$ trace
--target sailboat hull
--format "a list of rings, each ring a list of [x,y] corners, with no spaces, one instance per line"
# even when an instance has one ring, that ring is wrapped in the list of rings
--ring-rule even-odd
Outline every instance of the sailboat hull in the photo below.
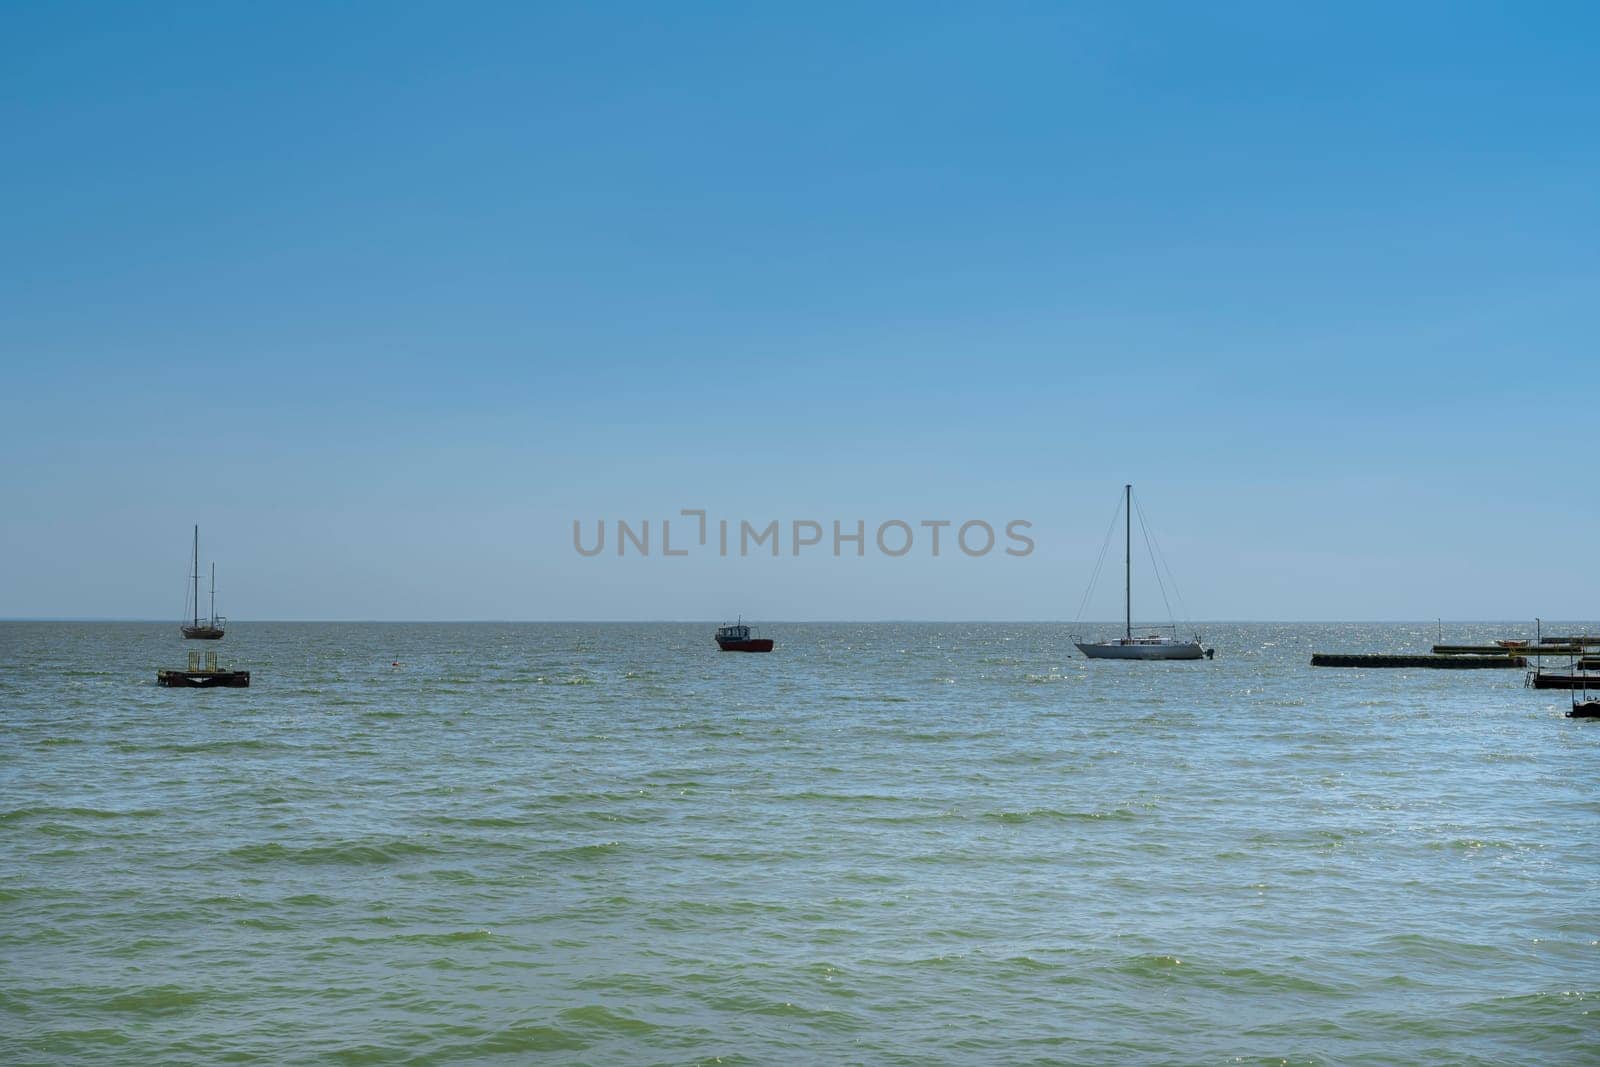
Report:
[[[1139,660],[1198,660],[1204,658],[1204,650],[1198,641],[1179,642],[1175,641],[1141,641],[1136,639],[1131,641],[1085,642],[1075,642],[1077,648],[1088,658]]]
[[[207,626],[185,626],[181,628],[184,639],[217,640],[224,637],[224,629]]]

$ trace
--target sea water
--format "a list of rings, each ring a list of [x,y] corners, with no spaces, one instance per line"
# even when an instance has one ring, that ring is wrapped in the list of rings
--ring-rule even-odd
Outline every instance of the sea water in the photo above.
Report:
[[[706,624],[235,624],[215,650],[254,676],[250,689],[170,690],[154,686],[156,668],[187,663],[173,624],[0,623],[0,1059],[7,1062],[1138,1063],[1574,1064],[1600,1061],[1600,723],[1564,719],[1568,694],[1524,689],[1522,671],[1313,670],[1311,650],[1426,651],[1434,625],[1208,625],[1214,662],[1083,661],[1062,624],[771,624],[772,655],[719,654]],[[1476,643],[1523,626],[1449,626],[1446,640]]]

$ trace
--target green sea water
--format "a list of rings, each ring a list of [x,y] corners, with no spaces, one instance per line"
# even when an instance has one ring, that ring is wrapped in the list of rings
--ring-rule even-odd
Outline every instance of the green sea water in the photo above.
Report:
[[[221,645],[184,644],[169,624],[0,623],[0,1060],[10,1063],[1157,1063],[1579,1064],[1600,1062],[1600,723],[1566,720],[1567,694],[1523,689],[1521,671],[1312,670],[1311,650],[1426,650],[1433,625],[1210,625],[1215,662],[1147,664],[1081,660],[1059,624],[770,625],[771,656],[718,654],[707,625],[236,624]],[[255,674],[248,690],[161,690],[153,676],[200,646]],[[1450,626],[1451,641],[1482,641],[1523,627]]]

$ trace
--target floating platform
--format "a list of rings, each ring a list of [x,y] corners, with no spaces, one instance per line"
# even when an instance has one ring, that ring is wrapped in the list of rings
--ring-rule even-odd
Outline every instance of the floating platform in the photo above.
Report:
[[[160,669],[157,678],[158,685],[169,687],[202,688],[217,687],[243,688],[250,686],[250,672],[229,670],[202,671],[190,671],[171,669]]]
[[[1547,644],[1520,646],[1434,644],[1431,652],[1440,655],[1485,655],[1550,656],[1579,654],[1582,650],[1580,646]]]
[[[195,688],[225,687],[232,688],[241,688],[250,686],[250,672],[219,668],[217,661],[217,652],[206,651],[203,665],[198,651],[190,651],[188,669],[159,669],[157,676],[158,685],[166,687]]]
[[[1600,673],[1580,673],[1574,674],[1541,672],[1529,673],[1527,684],[1536,689],[1563,689],[1570,690],[1593,689],[1600,692]]]
[[[1462,654],[1440,655],[1406,654],[1361,654],[1313,653],[1310,665],[1324,667],[1369,668],[1502,669],[1527,667],[1527,660],[1519,655],[1508,655],[1502,649],[1498,655],[1470,655]]]

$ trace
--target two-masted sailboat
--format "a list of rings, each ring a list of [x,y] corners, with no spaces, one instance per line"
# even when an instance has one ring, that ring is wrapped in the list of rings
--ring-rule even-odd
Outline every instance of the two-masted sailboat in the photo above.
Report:
[[[180,627],[184,639],[216,640],[223,638],[225,619],[217,615],[215,609],[215,563],[211,565],[210,609],[209,618],[201,618],[198,608],[198,599],[200,577],[198,547],[198,525],[194,529],[194,539],[192,553],[192,584],[186,607],[192,608],[192,618]]]
[[[1072,635],[1075,645],[1088,658],[1151,660],[1196,660],[1213,657],[1215,650],[1203,646],[1198,634],[1188,640],[1180,640],[1176,635],[1174,625],[1172,634],[1153,633],[1134,637],[1131,621],[1131,514],[1132,510],[1131,483],[1125,486],[1124,512],[1125,518],[1125,633],[1119,638],[1093,642],[1079,639],[1079,635]]]

